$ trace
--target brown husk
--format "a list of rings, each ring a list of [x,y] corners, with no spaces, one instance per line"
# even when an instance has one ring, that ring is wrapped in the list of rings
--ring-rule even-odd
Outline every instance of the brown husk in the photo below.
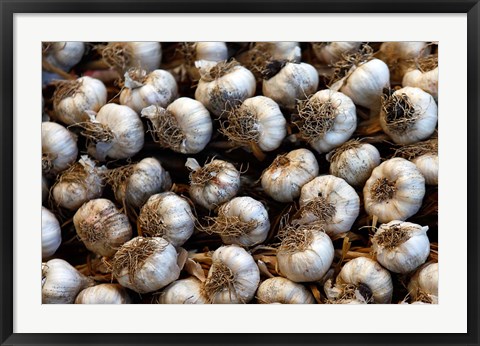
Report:
[[[58,156],[57,154],[51,153],[42,153],[42,172],[46,174],[48,174],[50,171],[54,166],[53,162]]]
[[[258,143],[260,135],[259,131],[257,129],[257,117],[253,110],[248,107],[243,105],[235,107],[231,111],[227,111],[228,115],[227,121],[221,121],[219,131],[226,136],[227,136],[229,140],[239,145],[248,145],[253,142]]]
[[[323,101],[318,100],[317,98],[310,97],[305,100],[298,101],[297,110],[297,114],[295,115],[293,123],[298,127],[300,132],[299,136],[304,140],[308,142],[311,142],[323,137],[327,132],[331,130],[338,114],[338,105],[335,105],[331,100]]]
[[[98,50],[100,50],[102,57],[106,64],[120,72],[121,74],[131,65],[133,56],[133,51],[130,45],[126,42],[114,42],[106,45],[97,47]]]
[[[174,114],[165,109],[160,107],[156,107],[156,113],[153,117],[149,117],[150,122],[148,124],[149,129],[148,131],[152,133],[153,140],[157,143],[161,145],[162,147],[175,149],[179,147],[185,138],[185,136],[176,119]]]
[[[400,134],[404,133],[410,129],[420,116],[419,112],[417,111],[407,95],[403,93],[400,95],[391,93],[391,91],[389,91],[382,96],[382,109],[385,114],[385,119],[387,127],[392,131]]]
[[[52,83],[56,87],[53,96],[53,102],[55,107],[64,99],[69,97],[73,97],[80,92],[83,81],[78,79],[74,80],[64,80],[56,81]]]
[[[182,42],[177,49],[177,52],[182,56],[184,60],[186,65],[191,67],[194,66],[196,59],[197,61],[196,54],[196,42]]]
[[[394,194],[395,194],[396,190],[395,182],[391,182],[386,178],[380,178],[372,185],[371,189],[371,193],[376,200],[381,202],[382,201],[386,201],[393,198]]]
[[[425,141],[403,146],[395,151],[393,157],[401,157],[406,159],[411,160],[419,156],[427,154],[438,154],[438,138],[435,138]]]

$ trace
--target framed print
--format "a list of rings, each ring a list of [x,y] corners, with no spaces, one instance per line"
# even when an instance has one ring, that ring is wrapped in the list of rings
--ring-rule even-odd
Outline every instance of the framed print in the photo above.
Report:
[[[412,2],[362,1],[132,2],[2,1],[1,89],[2,111],[1,170],[1,339],[2,345],[33,344],[395,344],[478,344],[478,113],[478,1],[434,1]]]

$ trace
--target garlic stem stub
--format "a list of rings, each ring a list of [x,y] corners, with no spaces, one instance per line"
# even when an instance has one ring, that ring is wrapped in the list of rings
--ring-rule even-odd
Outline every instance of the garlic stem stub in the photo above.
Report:
[[[118,284],[100,284],[95,286],[86,288],[79,293],[75,300],[75,304],[130,304],[131,300],[125,288]]]
[[[274,303],[289,304],[314,304],[315,300],[311,292],[306,289],[303,285],[294,282],[282,277],[274,277],[266,280],[261,283],[257,291],[256,296],[257,301],[262,304],[270,304]]]
[[[42,206],[41,222],[42,224],[41,234],[42,250],[42,259],[46,259],[54,255],[57,250],[61,244],[62,239],[61,234],[61,230],[59,222],[54,214],[46,208]]]
[[[409,282],[408,287],[409,294],[414,302],[422,302],[432,304],[438,304],[438,263],[428,263],[418,269]]]
[[[175,281],[163,289],[163,290],[160,294],[158,301],[159,304],[208,304],[208,298],[206,297],[202,282],[194,277],[188,277],[188,278]]]
[[[162,58],[162,48],[160,42],[112,42],[104,46],[99,48],[103,59],[106,64],[120,72],[121,76],[131,68],[137,68],[145,70],[149,72],[159,68]]]
[[[77,158],[78,152],[77,143],[77,139],[75,135],[61,125],[53,122],[42,122],[41,126],[42,136],[42,170],[45,175],[49,176],[53,176],[67,169],[70,165],[74,163]]]
[[[189,195],[198,204],[210,210],[217,208],[221,204],[226,202],[235,197],[240,187],[240,172],[231,163],[221,160],[213,159],[202,167],[199,164],[194,158],[188,158],[185,166],[191,170],[189,178],[190,182]]]

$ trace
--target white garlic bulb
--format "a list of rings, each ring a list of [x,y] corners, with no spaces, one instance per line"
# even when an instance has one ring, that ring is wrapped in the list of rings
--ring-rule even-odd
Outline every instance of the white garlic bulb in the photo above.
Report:
[[[203,285],[201,281],[194,277],[189,277],[189,278],[178,280],[165,287],[160,296],[158,300],[158,304],[207,304],[208,300],[205,294],[203,289]]]
[[[200,74],[198,69],[195,65],[195,62],[202,60],[207,61],[218,62],[227,60],[229,55],[227,46],[225,42],[188,42],[182,44],[180,50],[183,56],[187,70],[190,76],[194,80],[200,80]]]
[[[131,300],[126,290],[121,285],[115,284],[100,284],[95,286],[87,288],[81,291],[78,295],[75,300],[75,304],[130,304]]]
[[[336,177],[332,175],[323,175],[314,179],[302,187],[299,202],[301,207],[300,212],[301,223],[307,223],[317,221],[326,223],[325,230],[328,234],[341,234],[349,231],[359,214],[360,204],[359,196],[353,188],[341,178]]]
[[[240,173],[231,163],[221,160],[213,159],[202,167],[199,164],[194,158],[188,158],[185,166],[191,170],[190,177],[190,183],[189,194],[193,201],[202,206],[210,210],[214,209],[221,204],[226,202],[234,197],[237,193],[240,187]]]
[[[431,136],[435,130],[437,122],[437,106],[433,97],[429,94],[418,88],[410,87],[405,87],[395,91],[390,95],[384,97],[382,108],[380,115],[380,124],[385,133],[390,136],[395,143],[400,144],[409,144],[424,140]]]
[[[148,199],[151,195],[168,190],[172,184],[170,174],[165,170],[157,159],[153,158],[145,158],[137,163],[124,166],[110,170],[107,174],[107,182],[111,185],[115,195],[116,200],[120,203],[135,208],[140,208]]]
[[[151,131],[155,141],[164,147],[183,154],[192,154],[197,153],[203,150],[211,139],[213,127],[209,112],[200,102],[186,97],[181,97],[170,104],[166,109],[156,106],[150,106],[142,110],[141,115],[147,118],[151,121],[152,127]]]
[[[47,178],[42,174],[42,204],[45,204],[48,198],[50,189],[49,186]]]
[[[64,41],[62,42],[48,42],[44,43],[44,54],[46,61],[54,66],[59,68],[65,71],[69,71],[72,67],[79,63],[83,56],[85,51],[85,43],[80,41]]]
[[[228,112],[227,121],[221,123],[221,132],[228,137],[228,139],[237,145],[252,149],[254,153],[259,159],[263,155],[262,151],[272,151],[278,148],[281,144],[287,133],[287,123],[279,107],[276,102],[267,97],[261,96],[256,96],[245,100],[241,105]]]
[[[386,224],[382,224],[377,230],[372,240],[373,248],[378,262],[383,266],[392,272],[405,274],[411,272],[425,262],[430,252],[430,244],[427,236],[428,226],[422,226],[413,223],[394,220]]]
[[[152,71],[160,67],[162,56],[161,44],[158,42],[110,42],[101,51],[104,61],[111,67],[115,68],[120,71],[125,72],[132,68],[139,68],[147,71],[148,72]]]
[[[137,221],[138,232],[143,236],[154,237],[162,237],[174,246],[181,246],[188,240],[193,233],[195,225],[195,219],[192,213],[190,206],[186,200],[172,192],[166,192],[164,193],[152,195],[143,206],[140,211]]]
[[[410,281],[408,285],[408,290],[410,295],[414,301],[419,301],[432,304],[438,304],[438,263],[429,263],[419,268]]]
[[[91,200],[78,209],[73,218],[73,222],[78,235],[87,248],[89,250],[102,256],[109,257],[114,255],[118,248],[132,237],[132,229],[127,216],[119,211],[110,200],[100,198]]]
[[[307,142],[319,153],[325,153],[344,143],[349,139],[356,129],[357,123],[356,107],[349,97],[341,93],[327,89],[318,92],[305,100],[298,103],[295,125],[300,129],[299,137]]]
[[[361,142],[357,140],[351,140],[327,154],[327,159],[330,163],[329,173],[333,175],[342,178],[349,184],[356,187],[363,186],[372,173],[373,169],[379,165],[381,161],[380,154],[376,147],[370,144]]]
[[[315,300],[311,292],[307,290],[304,286],[282,277],[273,277],[262,282],[257,290],[256,297],[259,303],[264,304],[280,303],[283,304],[314,304]]]
[[[318,163],[313,153],[307,149],[296,149],[284,155],[279,155],[267,169],[262,173],[261,180],[262,187],[267,194],[275,200],[281,202],[291,202],[300,196],[300,191],[303,186],[317,176],[319,172],[319,168]]]
[[[294,109],[296,104],[297,100],[304,100],[310,95],[316,92],[319,81],[319,77],[315,68],[311,65],[304,63],[292,63],[288,62],[278,71],[272,71],[268,79],[264,79],[262,87],[263,95],[272,99],[281,106],[288,109]]]
[[[330,268],[334,257],[334,248],[331,239],[323,230],[323,226],[318,223],[307,225],[292,225],[284,227],[280,232],[279,236],[281,241],[277,254],[278,267],[282,275],[295,282],[310,282],[320,280],[327,272]]]
[[[93,280],[85,276],[78,271],[67,262],[61,259],[53,259],[45,263],[42,263],[42,304],[70,304],[74,303],[76,297],[80,291],[94,284]]]
[[[380,47],[379,51],[377,55],[381,59],[389,66],[391,79],[393,83],[401,82],[404,75],[408,70],[412,64],[414,59],[418,58],[427,54],[430,52],[427,42],[417,41],[390,41],[388,42],[383,42]]]
[[[203,227],[204,232],[219,234],[225,244],[235,244],[247,247],[262,243],[267,237],[270,225],[268,213],[264,205],[260,202],[250,197],[246,196],[244,197],[237,197],[220,206],[217,217],[210,218],[210,225]]]
[[[223,115],[225,111],[237,105],[248,98],[254,96],[256,87],[256,83],[254,75],[247,69],[240,65],[236,61],[224,62],[210,62],[202,60],[195,63],[199,69],[201,77],[195,92],[195,99],[199,101],[213,114],[218,117]]]
[[[82,124],[83,129],[82,134],[93,142],[88,147],[89,153],[97,159],[103,161],[108,157],[112,159],[124,159],[132,157],[142,149],[144,144],[144,130],[142,122],[137,113],[127,106],[119,105],[111,103],[103,106],[95,116],[90,114],[90,121]]]
[[[62,125],[52,122],[42,122],[41,126],[42,136],[41,134],[42,146],[42,169],[44,174],[53,176],[66,169],[77,160],[78,150],[76,136],[64,127]]]
[[[313,51],[318,60],[323,64],[330,65],[341,59],[346,54],[353,52],[359,48],[362,42],[335,41],[337,42],[327,42],[313,43]]]
[[[393,290],[393,286],[390,273],[374,260],[364,257],[358,257],[347,262],[342,268],[336,279],[336,288],[341,292],[337,297],[338,300],[348,290],[358,291],[363,298],[365,302],[377,304],[387,304],[391,302]]]
[[[439,169],[438,148],[438,138],[433,138],[425,141],[403,146],[395,151],[395,156],[400,156],[409,160],[415,164],[417,168],[424,177],[425,179],[425,183],[429,185],[438,185],[438,173]]]
[[[86,76],[74,80],[64,81],[58,81],[53,97],[53,105],[56,117],[62,122],[69,125],[89,120],[85,111],[92,111],[97,112],[107,101],[107,90],[105,86],[100,80]]]
[[[142,112],[142,109],[152,105],[159,106],[165,108],[177,97],[178,89],[175,79],[170,72],[163,70],[155,70],[147,74],[145,70],[134,69],[125,73],[125,86],[120,94],[120,104],[128,106],[138,113]]]
[[[42,258],[45,259],[52,256],[60,246],[62,239],[61,234],[61,230],[59,222],[53,213],[46,208],[42,206],[42,212],[41,219],[42,227],[41,231],[42,253]]]
[[[219,247],[213,254],[211,266],[206,280],[204,284],[204,289],[207,295],[209,302],[216,304],[230,304],[247,303],[252,300],[257,289],[260,279],[260,272],[252,256],[239,246],[233,245]]]
[[[104,184],[103,175],[105,171],[105,167],[97,167],[94,161],[84,154],[78,162],[74,164],[68,169],[58,176],[57,180],[52,188],[52,197],[56,204],[61,207],[72,211],[76,210],[86,202],[93,199],[101,197],[103,192]]]
[[[413,163],[401,158],[393,158],[384,162],[373,170],[371,176],[367,181],[363,189],[364,199],[364,206],[368,215],[378,217],[378,222],[385,223],[395,220],[399,220],[403,221],[417,213],[421,206],[423,198],[425,194],[425,179]]]
[[[405,73],[402,82],[402,86],[407,87],[416,87],[421,89],[430,94],[436,101],[438,98],[438,67],[428,70],[424,70],[414,69],[409,71]]]
[[[156,237],[150,238],[136,237],[125,243],[116,253],[112,260],[113,271],[113,275],[122,286],[129,288],[139,293],[149,293],[161,289],[177,279],[178,279],[181,270],[177,263],[177,253],[174,247],[163,238]]]

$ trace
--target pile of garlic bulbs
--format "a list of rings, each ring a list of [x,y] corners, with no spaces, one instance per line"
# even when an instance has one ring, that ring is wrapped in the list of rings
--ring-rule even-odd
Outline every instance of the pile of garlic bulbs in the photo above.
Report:
[[[43,44],[42,135],[42,303],[62,304],[359,304],[438,303],[438,47],[436,42],[244,42],[51,42]]]

